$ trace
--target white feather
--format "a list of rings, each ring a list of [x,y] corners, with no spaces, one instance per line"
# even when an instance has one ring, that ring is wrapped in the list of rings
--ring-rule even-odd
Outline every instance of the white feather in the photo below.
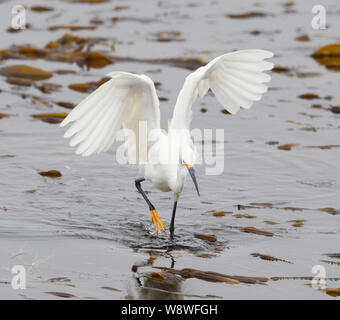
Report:
[[[74,122],[64,135],[66,138],[73,137],[70,142],[71,146],[77,146],[76,153],[84,156],[88,156],[92,154],[107,151],[114,141],[118,130],[123,126],[134,131],[137,137],[139,133],[139,120],[146,120],[148,132],[154,129],[159,128],[160,122],[159,101],[155,89],[154,84],[151,79],[144,75],[137,75],[125,72],[113,72],[107,75],[113,78],[102,85],[76,106],[64,120],[60,126],[64,126],[71,122]],[[135,148],[131,144],[130,148]],[[138,161],[142,159],[133,159]]]
[[[62,122],[59,127],[62,127],[66,125],[70,122],[77,120],[80,116],[85,114],[93,105],[95,105],[102,100],[103,96],[105,96],[110,90],[110,80],[102,85],[96,90],[93,92],[86,98],[74,108]]]
[[[160,129],[160,118],[159,103],[154,84],[148,76],[115,71],[108,74],[112,79],[102,85],[74,108],[61,124],[62,128],[69,123],[74,122],[64,135],[67,139],[71,137],[70,146],[77,146],[76,153],[84,156],[107,151],[115,140],[118,130],[122,128],[131,130],[136,138],[131,140],[126,139],[125,144],[128,149],[128,155],[139,163],[147,161],[150,145],[148,137],[139,137],[140,120],[145,120],[147,124],[147,134],[155,129]],[[273,53],[263,50],[241,50],[222,55],[214,59],[205,66],[188,75],[177,99],[170,128],[185,130],[181,137],[179,145],[182,154],[186,153],[187,158],[193,159],[189,130],[192,114],[192,107],[198,95],[203,98],[210,88],[221,105],[232,114],[237,113],[241,107],[249,109],[255,101],[260,100],[262,96],[267,90],[266,82],[270,82],[270,76],[264,72],[272,68],[273,64],[264,60],[272,57]],[[139,138],[147,140],[147,153],[139,149]],[[174,132],[171,136],[177,136]]]
[[[241,50],[222,55],[214,59],[205,66],[198,69],[187,77],[183,86],[178,96],[171,124],[171,128],[176,128],[189,129],[191,118],[191,109],[192,105],[195,101],[197,93],[202,97],[206,94],[210,87],[221,105],[232,114],[237,113],[241,107],[248,109],[252,106],[253,102],[261,99],[263,93],[267,92],[267,87],[264,83],[270,81],[270,76],[263,71],[272,70],[273,64],[262,60],[273,57],[273,53],[265,50]]]

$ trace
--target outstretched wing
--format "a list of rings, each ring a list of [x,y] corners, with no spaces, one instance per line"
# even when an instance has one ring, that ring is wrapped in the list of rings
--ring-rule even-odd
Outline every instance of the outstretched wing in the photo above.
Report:
[[[273,57],[273,53],[265,50],[241,50],[222,55],[216,58],[205,66],[201,67],[187,77],[183,87],[178,96],[171,124],[171,128],[184,129],[189,129],[191,120],[192,113],[191,108],[198,95],[203,98],[210,88],[219,102],[226,110],[232,114],[237,113],[241,107],[248,109],[252,106],[253,102],[260,100],[263,94],[267,91],[267,87],[265,83],[270,81],[270,76],[263,71],[272,70],[273,64],[262,60]]]
[[[115,140],[118,130],[122,127],[130,130],[134,135],[134,139],[126,140],[129,158],[133,157],[138,162],[141,160],[146,161],[147,152],[138,152],[139,131],[140,121],[144,120],[147,127],[146,135],[152,130],[160,128],[160,119],[159,102],[153,81],[149,77],[125,72],[112,72],[107,75],[113,78],[106,82],[97,89],[75,107],[63,121],[60,126],[62,127],[71,122],[74,122],[64,135],[65,139],[71,137],[70,146],[77,146],[76,153],[84,156],[107,151]]]

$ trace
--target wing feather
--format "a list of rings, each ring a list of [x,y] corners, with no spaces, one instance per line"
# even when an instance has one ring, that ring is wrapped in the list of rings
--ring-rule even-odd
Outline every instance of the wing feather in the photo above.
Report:
[[[61,125],[61,126],[65,126],[66,125],[70,122],[77,120],[83,115],[84,115],[95,105],[102,100],[104,96],[111,91],[110,82],[108,81],[102,85],[96,90],[93,92],[76,106],[69,114],[64,120]]]
[[[257,73],[237,70],[237,71],[230,69],[226,71],[226,74],[229,74],[234,76],[240,79],[249,83],[257,84],[269,82],[271,78],[269,74],[263,73]]]
[[[245,81],[240,79],[241,78],[236,77],[229,73],[230,74],[222,74],[222,73],[219,75],[223,81],[232,83],[238,86],[239,88],[257,95],[261,95],[265,93],[267,90],[267,86],[261,83],[254,83]]]
[[[222,77],[220,82],[223,86],[227,87],[238,96],[239,96],[241,100],[243,98],[250,101],[257,101],[261,99],[262,95],[260,94],[255,94],[251,92],[250,91],[240,87],[240,86],[231,80],[229,78],[229,81],[225,81]]]
[[[239,101],[235,97],[232,91],[231,89],[230,91],[229,85],[227,88],[222,84],[218,81],[213,81],[215,82],[211,84],[212,91],[217,94],[216,96],[218,100],[222,101],[221,105],[224,107],[229,109],[227,110],[233,114],[234,114],[239,111],[240,107],[240,105]]]
[[[226,70],[231,69],[237,70],[250,72],[254,72],[256,73],[270,70],[273,68],[273,64],[269,62],[264,61],[260,62],[247,62],[231,61],[227,61],[229,62],[224,62]]]
[[[182,129],[189,129],[191,120],[192,113],[191,108],[196,98],[197,94],[202,98],[210,88],[221,105],[232,114],[236,113],[242,108],[249,109],[255,101],[260,100],[262,96],[267,90],[267,86],[265,83],[270,81],[270,76],[264,72],[273,69],[273,63],[264,60],[272,57],[274,53],[263,50],[241,50],[221,55],[213,60],[205,66],[201,67],[187,77],[183,86],[178,96],[171,124],[171,128]]]
[[[95,128],[98,123],[109,105],[110,100],[112,100],[112,95],[109,91],[105,96],[103,96],[102,100],[92,106],[92,108],[86,111],[87,112],[79,116],[78,118],[65,133],[64,136],[66,138],[72,137],[76,133],[81,131],[85,131],[89,134],[92,130],[91,129]]]
[[[230,83],[227,85],[220,81],[219,81],[215,83],[220,89],[222,91],[230,97],[234,104],[238,107],[242,107],[247,106],[251,103],[251,100],[248,100],[244,95],[240,94],[234,89]],[[237,112],[240,109],[238,108]]]
[[[64,135],[67,138],[71,137],[70,146],[77,146],[76,153],[85,156],[107,151],[113,143],[120,128],[128,129],[132,131],[137,139],[125,144],[134,152],[128,152],[135,157],[131,161],[138,162],[146,160],[147,154],[140,155],[136,147],[138,143],[139,127],[140,121],[146,121],[147,129],[147,134],[155,129],[159,129],[160,123],[159,101],[156,92],[153,81],[145,75],[140,75],[124,72],[113,72],[108,74],[112,78],[102,85],[76,106],[64,120],[61,124],[61,128],[71,122],[74,122]]]
[[[109,102],[104,106],[98,120],[95,125],[95,127],[91,130],[85,129],[89,131],[89,135],[80,144],[76,151],[77,154],[83,154],[83,156],[88,156],[95,152],[95,150],[101,141],[101,135],[104,130],[105,126],[111,126],[111,131],[113,126],[112,119],[110,123],[108,122],[113,114],[113,120],[121,120],[120,117],[124,114],[124,110],[119,110],[119,95],[120,96],[126,93],[124,92],[119,92],[115,98],[111,103]],[[120,112],[117,112],[118,109]]]

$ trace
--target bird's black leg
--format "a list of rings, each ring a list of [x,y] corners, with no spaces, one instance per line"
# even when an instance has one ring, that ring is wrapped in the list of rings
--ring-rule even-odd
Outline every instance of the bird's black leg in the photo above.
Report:
[[[141,186],[141,182],[145,181],[145,178],[135,179],[135,185],[138,191],[140,192],[147,203],[149,207],[152,218],[152,222],[154,223],[157,234],[158,232],[158,227],[157,223],[159,224],[163,232],[165,232],[165,230],[162,222],[161,221],[155,208],[148,198]]]
[[[173,208],[171,221],[170,228],[170,238],[173,239],[174,237],[174,227],[175,217],[177,205],[177,200],[175,200],[174,203]]]
[[[147,203],[149,207],[150,211],[155,209],[154,207],[146,195],[141,186],[141,182],[145,181],[145,178],[139,178],[141,179],[136,179],[135,181],[135,185],[138,191],[140,192]]]

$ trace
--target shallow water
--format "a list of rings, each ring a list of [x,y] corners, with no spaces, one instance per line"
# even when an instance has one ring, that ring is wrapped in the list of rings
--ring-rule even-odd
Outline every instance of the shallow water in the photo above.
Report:
[[[339,104],[339,73],[327,70],[309,56],[321,46],[339,41],[339,8],[334,1],[322,1],[327,10],[327,30],[311,29],[311,5],[296,0],[288,12],[279,0],[264,2],[240,1],[196,1],[191,5],[178,1],[146,1],[128,0],[92,5],[50,0],[43,3],[54,8],[53,12],[39,13],[28,11],[29,29],[16,33],[6,33],[13,1],[1,1],[1,50],[16,45],[30,44],[40,48],[50,41],[61,37],[68,30],[48,31],[47,27],[62,24],[88,25],[94,17],[105,21],[95,30],[71,31],[80,36],[106,38],[94,47],[111,55],[144,59],[188,57],[203,57],[207,61],[223,53],[236,49],[261,48],[273,51],[275,65],[292,69],[291,74],[273,72],[269,92],[250,110],[244,110],[235,116],[224,115],[214,96],[208,96],[196,103],[192,128],[225,128],[225,143],[212,145],[225,150],[223,175],[206,176],[204,164],[196,169],[201,196],[198,200],[192,181],[187,182],[178,205],[175,242],[168,241],[168,234],[155,235],[147,207],[133,185],[138,171],[132,167],[116,164],[115,153],[118,143],[107,153],[86,158],[76,156],[63,137],[63,130],[56,125],[31,119],[30,114],[49,112],[69,112],[52,102],[61,101],[77,103],[87,95],[68,89],[70,83],[96,81],[112,70],[121,70],[146,74],[163,84],[158,89],[159,96],[169,99],[161,102],[162,126],[166,127],[183,81],[189,70],[163,64],[123,62],[108,65],[100,69],[82,69],[75,64],[42,60],[2,60],[0,67],[18,64],[25,64],[53,72],[59,69],[75,70],[75,74],[60,75],[55,73],[47,82],[61,84],[62,88],[52,94],[44,94],[35,88],[11,85],[0,75],[0,112],[16,116],[0,119],[0,299],[56,299],[55,295],[45,292],[66,292],[77,298],[134,299],[159,297],[159,291],[140,288],[136,276],[143,280],[144,272],[159,270],[152,267],[192,268],[232,275],[262,277],[311,277],[314,265],[324,265],[327,278],[340,278],[339,260],[323,254],[339,252],[340,233],[339,196],[340,173],[339,148],[323,149],[305,147],[340,144],[339,116],[327,110],[311,108],[314,103],[327,108]],[[269,280],[264,284],[241,284],[213,283],[193,278],[182,281],[173,291],[165,284],[164,298],[279,299],[335,299],[333,297],[310,287],[311,281],[304,279]],[[146,182],[145,187],[166,226],[171,222],[172,194],[159,192]],[[27,275],[27,290],[13,290],[10,286],[12,265],[26,265]],[[153,34],[163,30],[177,30],[184,41],[156,42]],[[235,19],[226,18],[225,13],[264,12],[270,14],[263,18]],[[21,97],[22,92],[51,101],[49,105],[32,102]],[[272,237],[242,231],[243,227],[252,227],[274,233]],[[63,177],[56,179],[39,176],[40,171],[59,170]],[[215,235],[218,241],[210,242],[194,237],[194,233]],[[260,253],[291,262],[263,260],[250,254]],[[309,101],[298,98],[302,93],[315,93],[321,98]],[[327,288],[340,288],[340,281],[327,279]],[[300,42],[294,38],[306,32],[312,41]],[[276,148],[288,143],[300,144],[289,151]],[[129,5],[126,10],[112,11],[118,5]],[[116,40],[116,51],[111,53],[111,43]],[[225,211],[224,216],[213,216],[215,211]],[[36,5],[36,1],[26,1],[27,6]],[[113,17],[122,18],[115,23],[111,22]],[[206,114],[198,111],[203,107],[207,109]],[[250,34],[255,30],[261,31],[259,35]],[[131,270],[133,266],[138,266],[136,273]],[[319,208],[334,208],[327,212]],[[264,221],[273,221],[279,224],[269,224]],[[101,288],[112,287],[120,291]],[[267,144],[275,140],[279,144]],[[48,280],[62,277],[67,279]],[[155,285],[149,281],[146,286]],[[24,192],[34,189],[34,193]]]

